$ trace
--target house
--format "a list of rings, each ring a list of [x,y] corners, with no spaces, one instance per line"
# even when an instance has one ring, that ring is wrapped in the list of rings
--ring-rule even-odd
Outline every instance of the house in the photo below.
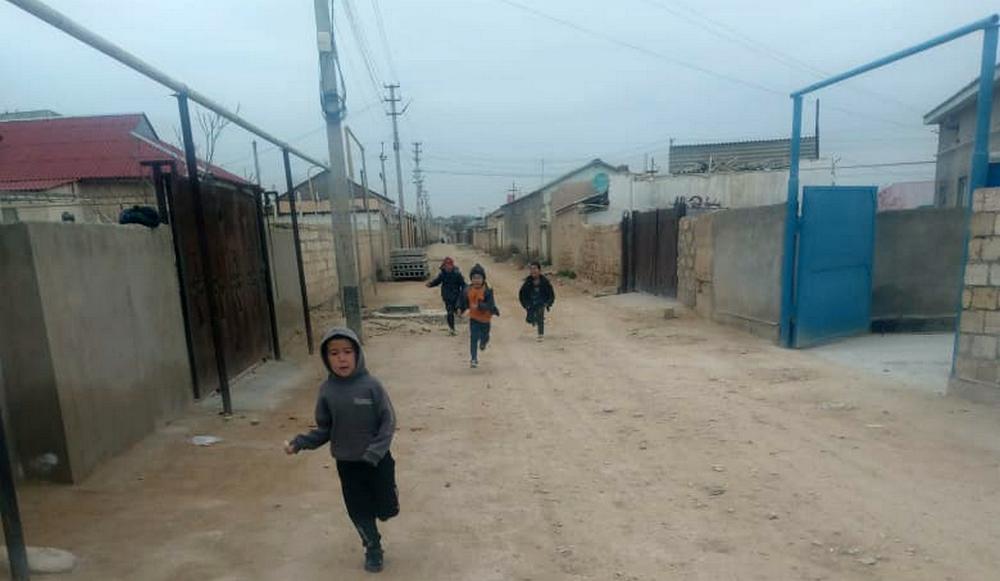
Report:
[[[5,114],[0,119],[0,223],[24,221],[73,221],[93,223],[116,223],[121,210],[136,204],[156,206],[155,189],[151,179],[151,170],[142,162],[171,161],[176,163],[179,172],[186,175],[183,151],[161,140],[145,114],[63,117],[50,111]],[[217,180],[242,185],[248,184],[245,180],[218,167],[201,163],[199,170]]]
[[[297,210],[303,214],[329,214],[330,210],[329,201],[330,186],[329,181],[329,172],[325,170],[309,177],[293,187],[296,197]],[[368,207],[370,211],[383,213],[389,215],[396,212],[396,204],[392,199],[369,188],[368,193]],[[353,191],[354,207],[355,211],[364,212],[365,194],[364,187],[352,180],[348,180]],[[290,213],[290,204],[286,193],[278,196],[278,215],[286,215]]]
[[[963,202],[968,194],[968,185],[975,134],[978,87],[978,77],[925,115],[924,120],[925,125],[938,125],[938,148],[937,152],[935,201],[936,205],[944,207],[964,206]],[[1000,157],[1000,89],[1000,64],[994,71],[994,89],[992,107],[992,125],[988,141],[990,161],[995,163]]]
[[[498,210],[502,213],[503,225],[497,231],[497,244],[501,247],[517,251],[545,262],[551,262],[553,254],[553,243],[550,230],[554,200],[564,190],[588,189],[599,174],[603,174],[605,182],[611,174],[628,174],[627,166],[616,167],[600,159],[594,160],[551,181],[523,197],[510,201]]]
[[[307,178],[293,187],[296,197],[296,208],[299,214],[299,220],[306,223],[330,223],[330,195],[329,172],[325,170]],[[372,230],[384,227],[392,233],[394,246],[399,246],[399,222],[397,206],[392,199],[369,188],[368,192],[368,211],[372,217]],[[365,211],[365,187],[349,179],[353,194],[354,225],[358,229],[368,229],[368,220]],[[278,222],[289,222],[291,210],[287,192],[278,196],[276,208]],[[408,240],[415,240],[417,229],[417,217],[407,212],[405,216],[405,229]]]

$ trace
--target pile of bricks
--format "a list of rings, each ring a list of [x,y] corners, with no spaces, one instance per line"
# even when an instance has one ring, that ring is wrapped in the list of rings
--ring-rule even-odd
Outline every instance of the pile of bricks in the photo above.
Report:
[[[980,189],[975,192],[963,294],[958,356],[956,360],[955,377],[958,381],[974,383],[995,390],[1000,397],[1000,188]]]

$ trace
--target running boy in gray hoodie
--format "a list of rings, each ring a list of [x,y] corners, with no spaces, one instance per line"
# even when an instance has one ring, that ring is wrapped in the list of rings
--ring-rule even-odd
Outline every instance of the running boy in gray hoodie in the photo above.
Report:
[[[321,385],[315,409],[316,428],[305,434],[300,434],[285,444],[285,452],[291,455],[303,450],[312,450],[331,442],[331,453],[336,460],[343,496],[348,513],[362,540],[365,550],[365,570],[378,573],[383,568],[383,552],[376,519],[385,521],[400,513],[395,478],[395,464],[389,449],[395,429],[395,414],[388,394],[378,379],[368,373],[360,343],[355,333],[347,328],[333,328],[321,341],[320,354],[329,374],[328,379]]]

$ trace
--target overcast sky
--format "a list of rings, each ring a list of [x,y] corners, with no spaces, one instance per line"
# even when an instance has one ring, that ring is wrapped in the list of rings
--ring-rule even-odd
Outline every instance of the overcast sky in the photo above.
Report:
[[[423,141],[427,186],[435,214],[473,213],[499,205],[512,184],[523,193],[595,157],[641,170],[647,153],[665,164],[669,138],[682,143],[786,137],[790,129],[791,90],[984,17],[999,8],[995,0],[849,0],[829,1],[663,0],[349,0],[355,17],[353,27],[342,0],[336,0],[336,23],[347,88],[350,125],[367,146],[370,175],[376,180],[380,142],[387,142],[390,195],[395,198],[390,122],[380,102],[382,82],[399,81],[408,110],[400,123],[407,208],[413,208],[412,141]],[[310,0],[173,0],[166,2],[123,0],[51,0],[49,5],[205,94],[240,111],[246,118],[319,158],[327,158],[319,104],[313,4]],[[975,35],[820,93],[822,156],[851,164],[933,160],[936,137],[923,123],[921,116],[977,76],[982,35]],[[0,2],[0,110],[52,109],[65,115],[145,112],[162,138],[175,142],[176,106],[168,91],[5,2]],[[241,176],[251,172],[250,135],[232,126],[224,136],[215,160]],[[842,181],[879,184],[934,177],[932,164],[846,172]],[[278,153],[261,143],[264,186],[282,187],[284,181]],[[355,29],[365,38],[374,74],[368,72]],[[806,133],[812,134],[813,99],[806,103]],[[295,181],[306,177],[307,164],[295,164]]]

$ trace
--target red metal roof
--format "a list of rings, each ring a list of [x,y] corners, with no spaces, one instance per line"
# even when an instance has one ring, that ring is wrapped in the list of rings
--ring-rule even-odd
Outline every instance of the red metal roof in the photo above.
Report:
[[[150,176],[150,170],[140,165],[142,161],[176,159],[179,171],[185,172],[182,152],[175,147],[160,140],[145,115],[141,114],[77,117],[62,117],[42,119],[0,122],[0,191],[35,191],[48,189],[70,182],[89,179],[138,179]],[[209,169],[214,177],[245,185],[245,179],[212,165]],[[203,172],[207,167],[200,163]]]

